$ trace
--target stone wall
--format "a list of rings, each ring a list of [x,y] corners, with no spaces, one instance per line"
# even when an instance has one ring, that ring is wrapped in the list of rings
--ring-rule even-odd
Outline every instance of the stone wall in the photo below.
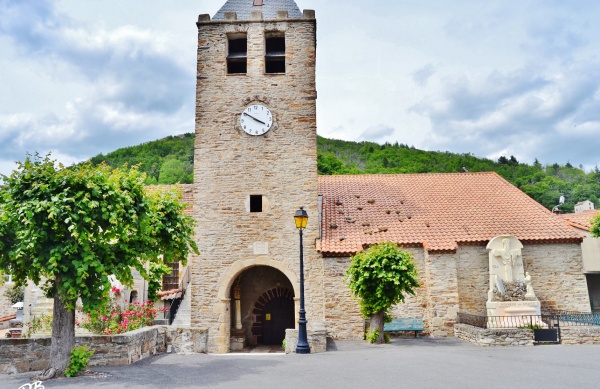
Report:
[[[590,304],[586,280],[583,270],[580,244],[524,244],[522,254],[525,271],[531,274],[535,293],[544,308],[585,312],[590,312]],[[460,310],[469,313],[481,315],[486,315],[485,306],[489,284],[488,269],[489,263],[488,250],[483,246],[460,246],[457,252],[458,286],[460,305]]]
[[[459,311],[472,314],[486,316],[486,309],[487,295],[489,288],[489,252],[486,248],[486,244],[476,246],[460,246],[457,251],[457,268],[459,300]]]
[[[149,357],[166,351],[166,327],[160,326],[143,328],[123,334],[108,336],[84,336],[76,338],[76,345],[88,345],[95,353],[90,359],[90,366],[105,366],[128,365]]]
[[[182,354],[192,354],[207,353],[208,330],[201,328],[179,327],[166,327],[167,331],[166,332],[167,352]]]
[[[534,342],[534,337],[533,330],[529,329],[484,329],[465,324],[454,324],[454,335],[458,338],[470,342],[479,346],[533,346]]]
[[[459,295],[457,279],[457,259],[456,254],[429,254],[425,251],[425,265],[427,302],[426,311],[424,319],[424,326],[427,332],[434,336],[451,336],[453,332],[453,326],[456,320],[459,306]]]
[[[574,327],[560,327],[561,344],[600,344],[600,327],[596,326],[578,326]]]
[[[402,248],[405,250],[411,252],[414,258],[416,267],[418,271],[418,275],[419,287],[415,289],[415,296],[407,295],[405,297],[405,302],[399,304],[393,308],[391,313],[393,317],[405,317],[426,318],[427,298],[427,279],[425,270],[425,252],[423,249],[413,248]]]
[[[303,19],[283,19],[276,21],[249,20],[211,21],[204,15],[198,24],[197,107],[196,117],[194,217],[198,224],[196,231],[200,255],[191,258],[192,281],[191,324],[209,328],[208,348],[212,352],[226,353],[229,349],[231,328],[231,286],[239,275],[256,266],[271,266],[284,273],[294,288],[295,298],[299,297],[299,252],[298,235],[293,218],[294,212],[303,205],[309,216],[308,226],[304,232],[305,300],[309,326],[324,321],[323,288],[323,259],[316,252],[314,243],[318,235],[318,215],[315,64],[316,58],[316,21],[313,14],[307,13]],[[273,127],[263,136],[250,136],[240,128],[239,119],[244,109],[253,104],[265,105],[273,114]],[[286,47],[286,74],[265,74],[265,34],[270,32],[284,33]],[[232,34],[246,34],[248,45],[247,74],[227,74],[227,37]],[[263,195],[263,212],[249,212],[249,195]]]
[[[364,331],[364,319],[359,309],[358,301],[352,296],[348,285],[344,278],[350,263],[350,258],[346,257],[340,258],[324,258],[325,273],[323,278],[324,290],[325,324],[329,337],[336,339],[363,339]]]
[[[307,339],[309,344],[310,352],[314,354],[317,353],[322,353],[326,352],[327,340],[327,334],[324,328],[317,330],[307,331]],[[286,329],[286,343],[285,352],[286,354],[295,353],[298,341],[298,330],[294,329]]]
[[[416,291],[416,296],[407,296],[406,302],[393,308],[392,317],[423,317],[426,333],[435,336],[452,336],[454,324],[458,310],[469,313],[484,315],[489,285],[489,262],[488,251],[484,245],[466,245],[459,247],[456,253],[430,254],[421,249],[408,249],[413,253],[419,273],[420,286]],[[531,273],[535,292],[545,308],[589,312],[590,306],[586,282],[582,266],[580,245],[576,244],[545,244],[531,245],[525,244],[522,252],[525,270]],[[325,268],[324,286],[325,290],[325,312],[328,335],[335,339],[362,339],[364,321],[359,312],[358,303],[351,297],[349,289],[343,278],[349,265],[350,258],[324,258]]]
[[[333,258],[327,256],[324,260],[325,273],[323,278],[325,301],[325,322],[328,336],[334,339],[364,339],[365,319],[360,312],[358,301],[351,294],[350,288],[344,278],[350,263],[350,257]],[[424,253],[423,249],[403,248],[412,253],[418,270],[419,287],[415,289],[415,296],[405,295],[405,302],[394,306],[390,314],[394,317],[410,317],[425,318],[425,308],[427,303],[426,286],[426,278],[424,270]]]
[[[90,366],[104,366],[129,365],[153,355],[169,351],[183,354],[198,353],[205,353],[207,349],[206,345],[207,333],[205,329],[156,326],[139,329],[124,334],[109,336],[77,336],[76,345],[88,345],[95,353],[90,359]],[[51,338],[22,339],[0,339],[0,374],[9,374],[43,370],[48,366],[50,352]]]
[[[544,244],[532,245],[524,243],[522,254],[525,270],[531,274],[535,293],[544,308],[582,312],[587,312],[591,311],[586,279],[583,270],[582,253],[580,244]]]
[[[20,338],[18,339],[0,339],[0,374],[10,374],[21,373],[31,371],[38,371],[47,368],[50,351],[51,340],[49,338],[33,339],[26,339]]]

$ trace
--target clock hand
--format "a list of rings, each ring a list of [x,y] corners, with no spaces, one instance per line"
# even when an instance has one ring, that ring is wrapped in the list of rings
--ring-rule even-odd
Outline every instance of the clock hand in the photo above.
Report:
[[[244,115],[249,117],[258,122],[264,125],[265,125],[267,124],[262,121],[250,115],[245,112],[244,111]]]

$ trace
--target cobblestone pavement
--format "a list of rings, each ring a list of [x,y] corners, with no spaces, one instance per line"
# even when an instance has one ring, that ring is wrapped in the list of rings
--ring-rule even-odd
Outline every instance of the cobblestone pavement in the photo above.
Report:
[[[305,355],[264,354],[195,355],[189,356],[170,354],[150,358],[131,366],[94,368],[93,370],[107,375],[54,380],[43,383],[45,388],[215,388],[265,388],[282,386],[287,389],[304,388],[485,388],[596,388],[600,386],[600,346],[589,345],[573,346],[552,345],[548,346],[489,348],[478,347],[456,339],[393,339],[391,344],[374,346],[359,342],[336,342],[328,353]],[[28,382],[32,373],[9,376],[0,374],[0,389],[15,389]]]

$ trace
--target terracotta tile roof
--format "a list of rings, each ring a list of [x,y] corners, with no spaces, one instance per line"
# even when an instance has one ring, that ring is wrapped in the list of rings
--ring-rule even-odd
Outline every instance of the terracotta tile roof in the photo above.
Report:
[[[157,191],[161,191],[165,192],[170,190],[175,189],[179,190],[182,195],[182,200],[187,206],[184,212],[187,214],[192,214],[193,210],[194,190],[194,184],[178,184],[176,185],[154,185],[145,187],[147,191],[153,192]]]
[[[161,300],[171,300],[182,297],[182,289],[178,288],[180,289],[174,289],[166,291],[163,291],[157,292],[157,296],[161,298]]]
[[[11,314],[6,316],[0,317],[0,323],[2,323],[6,321],[10,321],[11,320],[16,319],[17,314]]]
[[[525,242],[581,242],[582,236],[538,203],[495,173],[459,173],[451,174],[363,175],[319,176],[319,192],[323,197],[322,240],[317,242],[317,250],[326,255],[351,255],[369,245],[384,241],[392,241],[405,246],[421,246],[430,251],[443,252],[456,250],[459,244],[479,244],[484,243],[501,234],[510,234]]]
[[[582,212],[576,213],[564,214],[558,215],[563,219],[570,225],[577,228],[584,230],[591,231],[591,223],[594,218],[600,214],[600,210],[588,210]]]

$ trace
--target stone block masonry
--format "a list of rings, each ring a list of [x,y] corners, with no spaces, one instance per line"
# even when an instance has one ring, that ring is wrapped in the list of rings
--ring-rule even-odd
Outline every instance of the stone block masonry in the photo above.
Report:
[[[459,247],[456,253],[428,254],[425,250],[417,248],[407,248],[414,256],[419,273],[420,287],[416,289],[416,296],[407,296],[406,301],[393,308],[392,317],[418,317],[423,319],[426,332],[433,336],[452,336],[458,310],[477,315],[485,315],[489,278],[488,271],[489,266],[488,253],[484,245],[466,245]],[[558,244],[526,244],[523,250],[523,259],[526,271],[530,272],[533,280],[533,288],[545,308],[583,312],[590,312],[590,306],[582,264],[580,247],[577,243]],[[343,278],[350,262],[350,258],[324,258],[325,315],[328,335],[335,339],[361,339],[364,326],[364,320],[359,312],[358,302],[351,297],[349,289]]]
[[[76,345],[88,345],[95,353],[90,359],[90,366],[106,366],[129,365],[151,356],[169,351],[185,354],[194,353],[206,353],[206,329],[188,328],[183,329],[175,327],[155,326],[140,329],[123,334],[108,336],[97,335],[76,337]],[[43,338],[23,339],[0,339],[0,374],[10,374],[44,370],[48,366],[51,342],[51,338]]]
[[[585,344],[600,344],[600,327],[596,326],[578,326],[576,327],[561,327],[560,329],[561,343],[566,345]]]
[[[454,324],[454,335],[458,338],[470,342],[479,346],[534,346],[534,334],[532,329],[484,329],[465,324]]]
[[[0,374],[11,374],[43,370],[47,368],[51,342],[49,338],[37,339],[28,339],[21,338],[17,339],[0,339]]]
[[[327,342],[327,334],[324,328],[312,331],[308,331],[307,336],[308,341],[310,349],[310,353],[314,354],[318,353],[322,353],[326,352]],[[286,343],[285,352],[286,354],[295,353],[298,341],[298,330],[292,329],[286,329]]]
[[[309,13],[302,18],[271,21],[256,18],[252,20],[211,20],[203,16],[198,23],[197,100],[195,135],[195,186],[194,217],[198,223],[196,231],[200,255],[191,258],[192,277],[191,324],[209,329],[208,349],[212,352],[225,353],[229,351],[232,325],[231,288],[237,278],[255,266],[268,266],[284,274],[292,285],[295,299],[299,297],[299,246],[293,216],[298,207],[304,206],[309,216],[308,226],[304,232],[305,300],[309,327],[324,320],[323,291],[323,260],[316,251],[314,243],[318,236],[318,197],[315,66],[316,62],[316,19]],[[273,126],[263,136],[247,135],[240,126],[240,115],[249,106],[259,104],[268,108],[273,116]],[[285,73],[265,73],[265,40],[270,33],[285,37]],[[247,38],[247,72],[242,74],[227,74],[228,38]],[[262,196],[262,210],[250,213],[249,196]],[[255,302],[244,302],[248,295],[241,294],[242,306],[251,306]],[[242,323],[249,320],[243,314]],[[262,249],[256,252],[257,243]],[[294,312],[298,312],[298,300]]]

